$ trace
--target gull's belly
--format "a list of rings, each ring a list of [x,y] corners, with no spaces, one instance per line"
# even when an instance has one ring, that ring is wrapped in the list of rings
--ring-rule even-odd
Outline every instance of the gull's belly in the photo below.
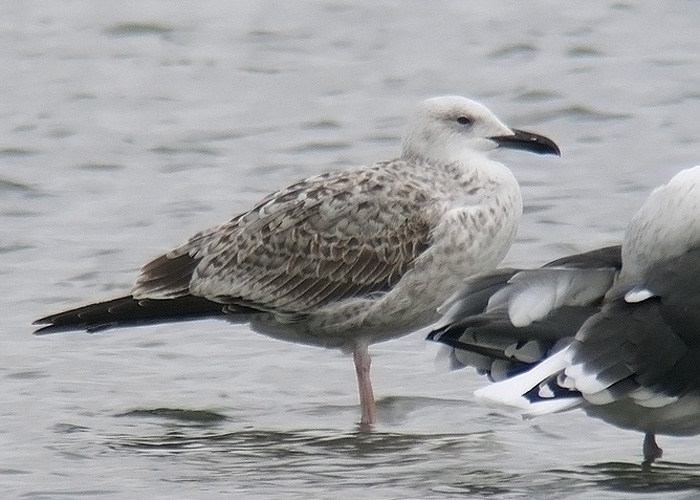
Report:
[[[629,429],[660,434],[681,436],[686,435],[695,435],[700,434],[700,397],[693,395],[686,395],[675,402],[658,408],[643,407],[627,399],[600,406],[592,405],[585,406],[584,410],[588,415],[598,418],[621,428]]]

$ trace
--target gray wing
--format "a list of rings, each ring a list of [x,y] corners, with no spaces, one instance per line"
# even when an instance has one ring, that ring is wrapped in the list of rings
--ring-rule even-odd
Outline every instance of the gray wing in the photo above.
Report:
[[[532,270],[502,269],[468,280],[463,291],[442,306],[444,317],[427,338],[451,346],[450,356],[454,367],[472,366],[496,380],[507,378],[542,360],[571,341],[583,323],[592,315],[599,311],[604,297],[612,285],[621,266],[619,245],[581,254],[572,255],[549,263],[541,268]]]
[[[347,298],[389,291],[411,267],[414,261],[429,245],[431,228],[435,221],[426,216],[436,203],[419,184],[406,178],[394,177],[394,170],[383,164],[355,171],[326,174],[302,181],[267,197],[251,210],[214,229],[196,235],[184,245],[144,266],[132,293],[137,298],[171,298],[191,294],[213,300],[283,313],[302,314],[318,306]]]
[[[623,397],[631,397],[644,406],[664,405],[674,398],[691,393],[700,394],[700,250],[695,250],[652,266],[640,282],[634,288],[636,297],[642,288],[648,291],[646,300],[628,303],[623,295],[611,303],[583,326],[571,348],[571,368],[566,370],[588,400],[598,404],[610,402]]]

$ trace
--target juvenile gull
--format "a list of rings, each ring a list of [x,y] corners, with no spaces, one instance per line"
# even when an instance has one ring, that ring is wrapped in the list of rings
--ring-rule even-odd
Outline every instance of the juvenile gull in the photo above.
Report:
[[[476,392],[478,399],[519,408],[526,417],[578,408],[613,425],[645,432],[643,451],[646,464],[662,456],[654,435],[692,435],[700,433],[700,166],[677,173],[668,184],[654,190],[630,223],[621,247],[611,247],[561,259],[536,270],[502,270],[472,279],[465,289],[442,307],[447,313],[440,326],[428,336],[452,347],[452,360],[457,366],[472,365],[497,382]]]
[[[109,328],[218,317],[233,322],[249,322],[253,330],[284,340],[353,352],[361,405],[361,424],[368,426],[376,422],[376,410],[369,376],[370,360],[367,345],[404,335],[436,321],[436,308],[458,288],[465,277],[494,268],[504,256],[513,240],[522,209],[519,187],[512,173],[504,165],[487,159],[486,153],[499,147],[525,150],[541,154],[560,154],[554,142],[542,136],[506,127],[484,106],[462,97],[450,96],[429,99],[420,104],[408,123],[400,157],[350,170],[311,177],[265,197],[250,210],[219,226],[200,232],[181,245],[143,266],[130,295],[47,316],[34,322],[44,326],[34,333],[41,334],[80,329],[93,332]]]

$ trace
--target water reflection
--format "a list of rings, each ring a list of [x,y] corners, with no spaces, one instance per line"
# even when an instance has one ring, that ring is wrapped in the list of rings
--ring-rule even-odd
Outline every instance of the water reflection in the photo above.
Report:
[[[243,429],[219,432],[212,429],[187,429],[183,427],[149,435],[137,436],[123,434],[110,436],[107,446],[118,453],[146,455],[155,460],[180,461],[182,475],[176,480],[186,482],[214,481],[218,478],[240,481],[249,484],[284,485],[295,484],[328,490],[330,480],[334,487],[344,486],[365,488],[394,486],[420,490],[438,487],[445,468],[454,472],[454,456],[470,457],[474,447],[488,433],[478,433],[474,435],[429,435],[382,432],[367,433],[356,431],[339,432],[335,430],[277,430]],[[482,487],[493,492],[494,487],[487,484]]]
[[[659,461],[650,466],[638,463],[616,462],[611,462],[582,467],[582,475],[598,487],[615,491],[639,493],[666,492],[676,492],[690,490],[700,491],[700,464],[692,464],[673,462]]]
[[[112,455],[115,460],[137,461],[146,470],[170,470],[168,481],[175,483],[219,483],[227,488],[260,493],[295,487],[328,493],[337,489],[366,491],[385,490],[381,497],[404,497],[410,493],[419,498],[497,498],[580,499],[595,492],[596,498],[611,499],[630,494],[665,493],[664,498],[686,498],[678,495],[700,490],[700,464],[661,461],[648,468],[633,462],[605,462],[560,468],[542,468],[537,456],[544,450],[533,450],[532,457],[513,453],[508,444],[499,442],[498,434],[492,430],[462,433],[362,432],[358,430],[318,429],[266,429],[240,424],[236,419],[216,410],[156,407],[137,409],[112,416],[122,424],[107,427],[120,429],[118,433],[100,433],[93,429],[71,424],[61,424],[52,429],[63,436],[63,445],[55,450],[73,460],[84,461],[96,456]],[[423,408],[432,398],[385,398],[383,407]],[[445,408],[458,402],[436,400]],[[536,434],[548,434],[535,427]]]

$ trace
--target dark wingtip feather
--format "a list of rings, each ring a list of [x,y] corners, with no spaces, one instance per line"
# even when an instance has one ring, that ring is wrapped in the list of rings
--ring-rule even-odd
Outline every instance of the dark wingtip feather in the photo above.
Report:
[[[611,268],[620,269],[622,265],[621,256],[621,245],[614,245],[606,247],[557,259],[546,264],[541,267],[566,267],[578,269]]]
[[[32,325],[45,325],[35,331],[34,335],[42,335],[77,330],[95,331],[101,329],[108,328],[115,320],[110,318],[110,308],[116,304],[134,302],[132,296],[127,296],[107,301],[88,305],[45,316],[33,322]]]
[[[131,295],[112,300],[91,304],[43,317],[33,322],[33,325],[44,325],[33,333],[38,336],[69,331],[83,330],[92,333],[112,328],[154,324],[211,318],[225,315],[224,305],[200,297],[188,296],[171,299],[154,300],[150,299],[136,300]]]

